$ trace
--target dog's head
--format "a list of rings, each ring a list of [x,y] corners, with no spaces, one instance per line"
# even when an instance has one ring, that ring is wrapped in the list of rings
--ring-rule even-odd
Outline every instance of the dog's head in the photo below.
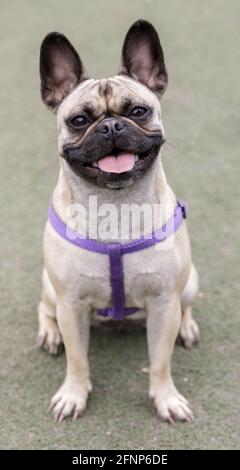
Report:
[[[49,33],[42,42],[40,58],[41,94],[45,104],[57,114],[59,137],[59,154],[68,164],[71,170],[81,177],[89,179],[99,185],[114,189],[119,189],[135,182],[148,170],[155,160],[164,141],[164,136],[159,99],[165,91],[167,84],[167,75],[162,48],[156,31],[150,23],[139,19],[128,31],[123,46],[120,73],[112,78],[99,80],[88,79],[85,69],[77,53],[66,37],[58,33]]]

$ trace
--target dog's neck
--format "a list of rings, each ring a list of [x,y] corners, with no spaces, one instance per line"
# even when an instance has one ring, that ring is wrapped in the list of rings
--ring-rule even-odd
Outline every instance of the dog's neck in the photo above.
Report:
[[[69,223],[70,206],[72,206],[73,211],[78,213],[78,218],[77,229],[79,233],[92,237],[88,227],[97,226],[97,238],[101,241],[130,241],[135,238],[138,233],[140,237],[149,233],[148,229],[149,223],[146,223],[146,215],[144,222],[142,216],[140,223],[132,217],[129,224],[129,237],[124,233],[124,240],[122,240],[122,233],[120,229],[121,223],[125,224],[122,219],[125,208],[131,206],[130,210],[134,210],[133,205],[139,208],[145,205],[147,214],[154,205],[160,207],[159,225],[165,222],[171,215],[172,208],[175,204],[175,198],[170,189],[167,183],[160,156],[156,161],[144,176],[144,177],[131,186],[118,190],[104,188],[82,179],[73,172],[64,160],[60,160],[61,167],[58,182],[53,195],[53,204],[58,215],[65,223]],[[107,218],[110,221],[111,229],[109,228],[109,239],[107,235],[108,231],[107,227],[99,231],[104,224],[104,214],[105,216],[105,226],[107,225]],[[78,206],[85,209],[85,217],[82,216],[83,212],[78,210]],[[97,209],[98,213],[97,218],[91,210]],[[112,232],[119,234],[113,237]],[[156,226],[152,228],[160,228]]]

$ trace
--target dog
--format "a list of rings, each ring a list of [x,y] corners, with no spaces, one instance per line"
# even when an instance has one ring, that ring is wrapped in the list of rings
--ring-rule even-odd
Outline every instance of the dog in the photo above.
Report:
[[[190,348],[199,341],[199,328],[192,316],[192,305],[198,294],[198,275],[191,259],[191,252],[185,218],[176,230],[160,243],[122,255],[105,256],[101,251],[103,244],[118,247],[121,243],[131,244],[131,229],[128,238],[115,237],[113,241],[99,236],[92,250],[72,242],[54,226],[53,219],[62,227],[68,226],[69,208],[81,203],[86,209],[90,197],[97,196],[98,204],[111,204],[118,210],[113,225],[121,220],[120,206],[131,203],[136,206],[160,204],[161,226],[173,217],[173,211],[177,203],[176,197],[167,183],[161,160],[161,151],[165,138],[161,114],[160,99],[167,88],[168,76],[161,44],[157,32],[151,24],[144,20],[138,20],[129,28],[123,44],[120,72],[110,79],[89,79],[86,70],[76,50],[64,35],[55,32],[47,34],[41,45],[40,60],[41,95],[44,103],[57,116],[59,161],[60,169],[58,181],[52,196],[52,214],[46,225],[43,244],[44,260],[42,297],[38,307],[39,325],[38,341],[40,346],[55,355],[64,343],[67,364],[65,381],[51,400],[51,407],[55,420],[59,422],[70,416],[75,419],[82,415],[92,388],[88,360],[88,350],[91,313],[102,308],[106,312],[114,302],[120,302],[123,313],[123,294],[126,309],[136,308],[145,312],[149,358],[149,395],[161,420],[170,423],[193,420],[193,414],[187,400],[178,391],[174,384],[171,373],[171,357],[176,339],[179,334],[185,347]],[[91,222],[89,212],[85,218],[90,224],[90,229],[84,233],[84,221],[80,218],[77,232],[86,234],[86,240],[90,237]],[[114,276],[114,256],[118,256],[118,275]],[[118,287],[123,290],[119,301]],[[140,239],[144,232],[140,226]]]

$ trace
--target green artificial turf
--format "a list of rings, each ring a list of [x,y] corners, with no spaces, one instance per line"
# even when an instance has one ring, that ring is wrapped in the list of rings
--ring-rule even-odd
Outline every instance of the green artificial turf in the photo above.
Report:
[[[6,449],[97,449],[203,449],[238,448],[240,425],[239,417],[240,398],[239,389],[239,281],[240,277],[239,238],[239,172],[240,168],[239,145],[240,58],[239,39],[240,4],[238,0],[180,1],[114,0],[44,0],[40,2],[11,0],[0,4],[0,113],[1,119],[0,248],[1,309],[0,342],[1,371],[0,398],[0,447]],[[60,385],[65,371],[65,357],[52,358],[36,348],[37,317],[36,310],[41,288],[40,278],[42,265],[41,242],[49,197],[56,181],[58,171],[55,117],[45,110],[40,100],[38,70],[39,47],[43,37],[49,31],[58,30],[66,34],[80,52],[92,76],[104,77],[115,73],[118,68],[121,45],[127,29],[133,21],[142,17],[152,21],[158,30],[164,47],[170,79],[169,88],[162,102],[164,121],[169,142],[164,148],[164,163],[168,178],[178,196],[188,201],[190,207],[189,228],[192,241],[194,259],[200,274],[202,295],[195,307],[202,337],[200,347],[190,352],[176,346],[173,359],[173,371],[176,384],[192,403],[196,418],[194,425],[180,424],[172,427],[158,421],[148,400],[147,391],[147,374],[142,371],[148,364],[144,329],[125,332],[93,329],[90,354],[94,390],[84,417],[80,421],[56,424],[47,412],[50,398]]]

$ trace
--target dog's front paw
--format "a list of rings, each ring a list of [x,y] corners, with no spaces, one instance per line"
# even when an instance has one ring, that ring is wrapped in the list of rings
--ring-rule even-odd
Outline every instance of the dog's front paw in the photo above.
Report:
[[[88,396],[92,389],[92,384],[88,381],[84,384],[77,382],[73,382],[66,380],[55,395],[53,397],[51,401],[50,409],[53,413],[55,421],[62,422],[65,418],[73,416],[73,420],[75,420],[82,415],[85,409],[87,401]]]
[[[193,414],[189,406],[188,402],[177,390],[173,384],[168,385],[170,386],[162,386],[154,389],[150,389],[149,395],[155,406],[157,413],[158,417],[163,421],[172,424],[178,421],[192,422],[194,419]]]
[[[194,344],[198,344],[199,342],[200,336],[200,332],[199,327],[196,321],[191,317],[186,319],[186,322],[183,318],[181,325],[179,333],[179,335],[183,344],[186,349],[190,349],[192,348]]]

